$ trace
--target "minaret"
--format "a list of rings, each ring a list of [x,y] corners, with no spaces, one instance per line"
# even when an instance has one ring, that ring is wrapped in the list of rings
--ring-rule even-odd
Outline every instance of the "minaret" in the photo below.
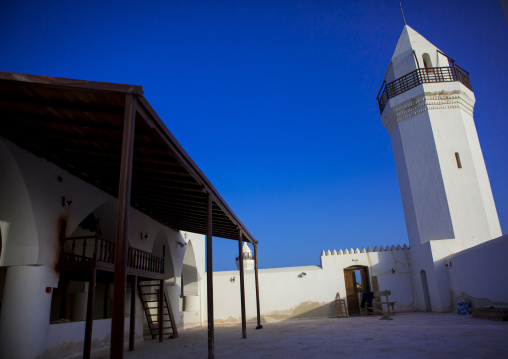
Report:
[[[253,270],[254,268],[254,257],[252,252],[247,244],[248,243],[244,241],[242,249],[243,257],[243,264],[244,270]],[[239,256],[236,256],[236,264],[238,270],[239,268]]]
[[[445,310],[451,306],[446,276],[440,273],[444,257],[497,237],[502,234],[486,169],[473,118],[473,111],[475,99],[468,73],[441,51],[406,24],[399,39],[378,98],[382,122],[390,134],[396,165],[412,258],[416,278],[421,279],[421,283],[427,282],[429,295],[427,309]],[[419,307],[424,307],[424,302],[420,301]],[[424,287],[420,294],[426,293]]]

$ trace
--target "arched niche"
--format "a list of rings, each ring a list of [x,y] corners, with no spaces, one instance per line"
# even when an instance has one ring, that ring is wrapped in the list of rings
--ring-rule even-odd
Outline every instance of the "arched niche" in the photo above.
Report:
[[[166,234],[164,230],[159,230],[155,238],[152,249],[152,254],[160,257],[164,257],[165,264],[164,267],[164,272],[165,280],[169,285],[173,285],[175,282],[175,275],[174,266],[171,253],[168,239]]]
[[[65,278],[61,278],[58,287],[53,289],[50,317],[50,323],[58,323],[61,319],[66,319],[72,322],[85,320],[86,315],[88,292],[89,289],[86,281],[74,279],[70,280]],[[116,231],[117,209],[115,200],[110,200],[103,203],[92,211],[80,218],[73,218],[73,223],[80,222],[73,228],[67,228],[66,236],[73,237],[94,236],[96,232],[96,220],[100,219],[100,233],[103,238],[114,243],[116,240]],[[103,310],[96,309],[94,313],[94,319],[104,319],[110,316],[112,302],[110,293],[112,286],[111,282],[107,280],[100,280],[96,284],[95,308],[106,308]],[[80,255],[84,252],[86,257],[92,258],[94,254],[95,240],[88,238],[84,247],[84,239],[76,239],[72,241],[67,241],[65,245],[64,251],[68,253],[75,253]],[[100,244],[98,248],[102,248]],[[73,251],[72,246],[75,247]]]
[[[430,57],[431,56],[427,53],[424,53],[422,56],[423,61],[425,69],[429,69],[433,67],[432,64]]]
[[[81,220],[77,226],[73,228],[67,228],[67,236],[74,237],[95,235],[96,231],[96,219],[99,219],[100,225],[101,236],[107,240],[112,242],[116,242],[117,207],[115,200],[110,200],[105,202],[83,217],[77,220]],[[94,247],[90,241],[90,239],[86,247],[86,255],[92,258]],[[78,248],[82,248],[83,240],[76,240],[74,244]],[[68,251],[71,243],[67,242],[65,246],[65,250]]]
[[[0,266],[21,265],[32,265],[38,263],[39,243],[38,234],[33,211],[32,203],[22,174],[15,159],[4,142],[0,139],[0,167],[2,171],[0,178],[0,225],[2,229],[2,254],[0,258]]]
[[[198,296],[198,274],[196,264],[195,255],[193,247],[192,241],[189,241],[186,247],[185,253],[183,261],[182,272],[182,292],[184,296],[191,295]]]
[[[181,279],[181,286],[183,302],[183,311],[194,311],[199,310],[199,294],[198,271],[197,271],[195,255],[193,245],[190,239],[187,244],[183,260]]]
[[[103,237],[107,239],[112,241],[116,241],[117,217],[118,217],[116,201],[115,200],[111,200],[104,203],[98,207],[92,212],[95,218],[100,218],[100,227]],[[91,221],[88,222],[88,227],[92,226]],[[86,220],[86,217],[83,219]],[[92,231],[95,232],[95,230]]]

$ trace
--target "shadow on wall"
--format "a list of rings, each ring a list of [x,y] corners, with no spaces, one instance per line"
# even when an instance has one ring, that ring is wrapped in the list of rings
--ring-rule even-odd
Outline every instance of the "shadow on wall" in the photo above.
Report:
[[[168,239],[166,233],[161,229],[157,234],[154,241],[152,249],[152,254],[156,256],[163,257],[164,255],[165,261],[164,272],[166,283],[170,285],[175,285],[175,271],[169,244]]]
[[[276,321],[289,320],[299,319],[318,318],[322,318],[335,317],[335,310],[333,302],[326,303],[312,302],[309,301],[300,303],[297,307],[284,311],[275,311],[261,316],[262,321],[268,323]]]
[[[185,253],[183,260],[182,273],[181,277],[182,283],[182,296],[198,296],[198,275],[197,269],[194,251],[192,241],[189,241],[186,248]]]

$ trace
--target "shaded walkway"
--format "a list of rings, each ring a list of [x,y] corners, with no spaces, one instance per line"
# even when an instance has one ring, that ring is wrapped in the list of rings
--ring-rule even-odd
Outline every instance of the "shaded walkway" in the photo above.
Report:
[[[336,358],[394,358],[398,357],[413,358],[445,357],[478,358],[505,358],[508,350],[508,322],[500,322],[481,319],[474,319],[470,316],[461,316],[454,313],[398,313],[391,321],[379,320],[379,316],[368,317],[332,318],[286,321],[266,324],[263,330],[254,330],[255,323],[248,323],[248,339],[241,339],[241,325],[216,326],[215,337],[215,357],[219,359],[248,358]],[[150,340],[136,347],[135,352],[125,352],[125,358],[187,358],[198,359],[207,357],[207,331],[204,327],[181,331],[179,340],[167,340],[162,343]],[[109,352],[97,354],[93,358],[108,358]]]

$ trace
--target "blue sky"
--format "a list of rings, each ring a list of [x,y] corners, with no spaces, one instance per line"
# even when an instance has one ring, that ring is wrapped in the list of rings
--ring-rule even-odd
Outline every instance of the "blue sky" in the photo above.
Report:
[[[321,250],[408,243],[390,136],[381,124],[376,97],[403,26],[398,1],[89,1],[18,1],[2,1],[0,8],[0,71],[143,85],[145,96],[172,132],[258,241],[260,268],[319,264]],[[508,115],[504,106],[508,98],[508,29],[498,0],[430,1],[402,1],[407,23],[468,71],[476,97],[475,120],[503,232],[508,231],[508,157],[507,153]],[[235,269],[236,242],[218,238],[214,242],[214,270]]]

